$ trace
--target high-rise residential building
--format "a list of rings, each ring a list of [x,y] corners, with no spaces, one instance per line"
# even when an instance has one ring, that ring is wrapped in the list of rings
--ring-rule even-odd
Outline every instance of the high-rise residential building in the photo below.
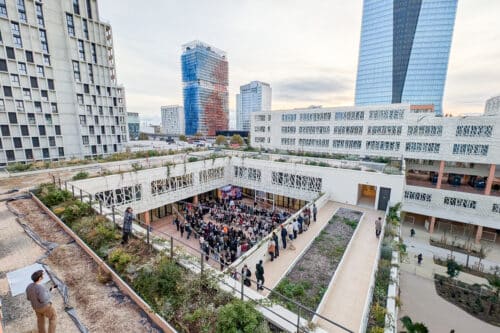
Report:
[[[0,58],[0,165],[16,162],[26,162],[40,160],[56,160],[74,157],[89,157],[109,154],[121,151],[124,143],[128,138],[124,89],[117,84],[114,59],[112,31],[109,24],[99,20],[97,1],[83,0],[64,1],[60,0],[44,1],[9,0],[0,2],[0,29],[1,33]]]
[[[200,41],[194,41],[187,44],[183,45],[183,53],[181,57],[184,105],[185,121],[185,135],[192,135],[199,133],[206,135],[215,135],[217,130],[224,130],[228,129],[229,110],[228,107],[228,64],[225,52]]]
[[[140,132],[140,124],[139,113],[137,113],[127,112],[127,122],[128,126],[129,140],[138,140]]]
[[[253,81],[240,87],[240,94],[236,95],[237,103],[237,130],[250,130],[250,121],[251,113],[263,111],[271,111],[271,101],[272,89],[268,83],[257,81]]]
[[[442,114],[442,99],[444,90],[453,31],[456,13],[457,0],[364,0],[355,100],[355,105],[368,105],[394,103],[433,104],[436,114]]]
[[[162,131],[164,134],[173,135],[181,135],[185,133],[184,110],[182,106],[176,105],[171,105],[167,106],[161,106]]]

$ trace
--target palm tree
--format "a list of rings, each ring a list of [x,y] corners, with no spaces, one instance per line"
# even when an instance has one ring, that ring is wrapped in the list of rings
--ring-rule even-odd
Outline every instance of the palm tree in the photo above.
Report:
[[[418,322],[413,323],[410,317],[406,316],[405,316],[400,319],[403,324],[405,328],[407,333],[428,333],[429,331],[427,327],[422,323],[418,323]]]

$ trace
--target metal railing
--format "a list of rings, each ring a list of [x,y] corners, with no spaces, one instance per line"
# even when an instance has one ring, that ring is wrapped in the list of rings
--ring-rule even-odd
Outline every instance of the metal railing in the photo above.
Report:
[[[264,286],[262,287],[269,292],[269,296],[274,295],[279,299],[275,305],[279,305],[287,303],[292,305],[296,310],[295,314],[297,318],[293,320],[283,314],[287,310],[279,312],[271,307],[266,305],[269,301],[269,297],[254,297],[255,291],[250,292],[245,288],[244,281],[241,277],[241,273],[228,270],[221,272],[210,266],[206,267],[207,262],[206,257],[206,253],[182,240],[166,232],[154,228],[150,225],[134,217],[133,224],[137,225],[141,230],[136,231],[135,235],[142,234],[146,243],[157,250],[166,253],[173,261],[182,262],[187,266],[192,265],[188,269],[195,270],[201,274],[213,273],[211,275],[219,284],[229,288],[230,292],[239,296],[241,300],[247,300],[257,305],[262,309],[261,312],[268,312],[287,323],[290,327],[294,327],[296,333],[310,332],[309,324],[309,320],[303,318],[301,314],[309,314],[310,318],[316,317],[347,332],[355,332],[350,329],[322,315],[292,299],[278,292]],[[103,203],[91,194],[75,186],[74,184],[68,185],[67,181],[63,181],[59,178],[52,176],[53,184],[62,190],[69,191],[75,199],[78,198],[82,202],[87,202],[100,215],[107,217],[111,214],[111,219],[115,228],[121,227],[117,220],[117,216],[123,216],[125,212],[112,206],[110,214],[106,212],[106,207],[103,208]],[[241,283],[238,289],[229,282],[236,280],[229,274],[234,273]],[[178,249],[178,244],[189,250],[187,254],[180,253]],[[211,260],[217,264],[221,265],[221,262],[216,258],[209,255],[209,261]],[[272,321],[272,319],[266,318],[274,325],[280,326],[280,324]],[[257,284],[256,280],[248,279],[252,283]],[[163,246],[158,243],[169,242]],[[224,264],[225,268],[231,267]]]

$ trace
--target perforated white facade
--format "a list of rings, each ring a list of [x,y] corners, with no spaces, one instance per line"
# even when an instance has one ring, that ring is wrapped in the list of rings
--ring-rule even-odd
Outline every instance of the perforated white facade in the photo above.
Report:
[[[180,135],[185,133],[184,108],[178,105],[171,105],[167,106],[161,106],[162,130],[163,134],[174,135]]]

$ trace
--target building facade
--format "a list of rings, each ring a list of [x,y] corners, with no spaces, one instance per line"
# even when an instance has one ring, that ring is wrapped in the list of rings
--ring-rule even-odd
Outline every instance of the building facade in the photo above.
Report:
[[[391,104],[378,106],[322,108],[264,112],[252,115],[251,138],[254,147],[299,153],[303,152],[333,154],[341,158],[363,159],[367,157],[398,160],[404,172],[403,210],[425,223],[431,234],[437,227],[473,225],[477,239],[496,238],[496,230],[500,230],[500,169],[496,166],[500,165],[500,114],[450,117],[439,117],[434,114],[432,107],[403,104]]]
[[[437,114],[442,114],[442,102],[456,12],[457,0],[418,0],[414,1],[398,0],[364,0],[355,100],[355,105],[370,105],[396,103],[427,104],[433,104]]]
[[[485,106],[485,112],[484,110],[485,115],[499,115],[500,113],[500,96],[496,96],[487,100]]]
[[[228,64],[225,52],[200,41],[194,41],[187,44],[183,45],[183,53],[181,57],[185,122],[185,135],[193,135],[200,132],[203,135],[215,135],[216,130],[224,130],[228,129],[229,114],[228,101]]]
[[[127,112],[127,120],[129,136],[129,140],[137,140],[139,139],[140,129],[140,122],[139,113],[137,113]]]
[[[161,106],[162,130],[162,134],[173,135],[181,135],[185,133],[184,110],[182,106],[176,105],[171,105],[167,106]]]
[[[1,130],[0,165],[11,163],[99,156],[121,151],[128,138],[124,89],[117,84],[111,25],[99,20],[97,0],[47,1],[6,0],[0,2],[0,28],[2,39],[0,50],[0,126]]]
[[[272,92],[270,84],[258,81],[253,81],[240,87],[240,94],[237,94],[236,98],[237,102],[237,129],[246,131],[250,130],[250,117],[252,113],[263,111],[271,111],[271,100]]]

